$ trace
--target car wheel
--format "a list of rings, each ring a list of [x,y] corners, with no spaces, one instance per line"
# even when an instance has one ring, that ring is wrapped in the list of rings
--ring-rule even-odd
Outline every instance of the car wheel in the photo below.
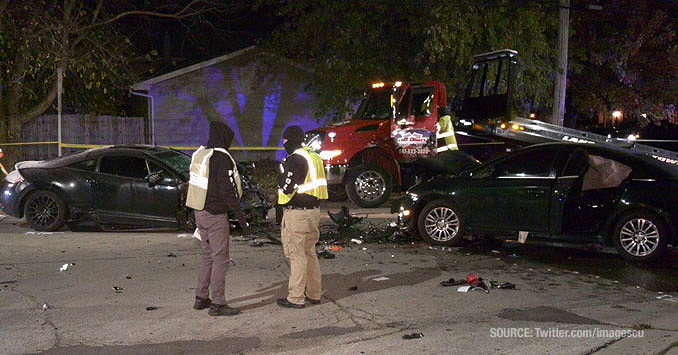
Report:
[[[378,166],[373,164],[362,164],[351,170],[348,177],[346,187],[346,192],[350,200],[354,203],[362,207],[376,207],[387,201],[391,194],[392,186],[390,177],[385,170]]]
[[[62,199],[54,192],[42,190],[34,192],[28,197],[24,206],[24,215],[30,227],[38,231],[54,231],[58,230],[64,225],[66,217],[66,205]]]
[[[620,255],[627,260],[634,262],[650,262],[658,260],[665,252],[669,237],[667,228],[663,220],[658,216],[654,214],[645,212],[636,212],[626,215],[619,219],[614,228],[613,241]]]
[[[458,209],[451,201],[440,199],[431,202],[426,205],[419,214],[418,219],[418,227],[419,233],[425,241],[435,245],[454,246],[459,244],[463,238],[464,228],[463,220],[459,214]]]

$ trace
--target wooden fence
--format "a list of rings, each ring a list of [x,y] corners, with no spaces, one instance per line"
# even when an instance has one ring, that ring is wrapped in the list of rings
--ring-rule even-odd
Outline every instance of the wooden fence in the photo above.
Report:
[[[62,115],[62,143],[67,144],[101,145],[124,144],[144,144],[146,135],[144,117],[95,116],[91,115]],[[58,138],[58,120],[57,115],[44,115],[36,118],[22,127],[22,142],[26,143],[35,142],[56,142]],[[58,145],[53,143],[21,145],[21,156],[18,160],[42,160],[57,157],[58,153]],[[83,148],[62,147],[62,155],[82,150]]]

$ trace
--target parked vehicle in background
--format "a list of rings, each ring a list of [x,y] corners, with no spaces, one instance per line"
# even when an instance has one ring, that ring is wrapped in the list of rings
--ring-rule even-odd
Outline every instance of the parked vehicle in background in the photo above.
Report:
[[[17,163],[15,168],[2,182],[0,189],[0,202],[5,213],[18,218],[25,217],[29,227],[39,231],[54,231],[60,229],[65,223],[74,224],[87,220],[93,221],[105,230],[193,229],[195,225],[192,211],[184,206],[189,175],[190,157],[178,151],[155,146],[141,145],[122,145],[96,148],[46,161],[28,161]],[[244,196],[243,201],[245,211],[251,219],[265,217],[272,205],[265,196],[249,179],[245,170],[242,175]]]
[[[598,243],[614,245],[623,258],[637,262],[653,261],[662,256],[668,244],[678,246],[678,168],[643,154],[625,149],[599,145],[563,143],[548,143],[531,146],[492,161],[456,176],[440,176],[410,188],[402,199],[397,202],[400,226],[415,232],[432,244],[457,245],[465,233],[473,233],[506,239],[519,239],[521,233],[529,241],[536,240],[581,243]]]

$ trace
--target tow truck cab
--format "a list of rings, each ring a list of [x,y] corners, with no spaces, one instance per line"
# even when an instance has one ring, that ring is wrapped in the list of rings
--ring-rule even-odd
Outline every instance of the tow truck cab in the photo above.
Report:
[[[386,201],[392,190],[403,187],[402,163],[430,154],[435,144],[436,127],[439,107],[448,104],[444,85],[436,80],[422,83],[405,83],[401,82],[387,83],[374,83],[371,89],[367,91],[355,114],[348,121],[318,128],[306,133],[306,145],[319,152],[325,164],[329,190],[335,193],[340,192],[344,187],[349,198],[361,206],[370,207],[378,205]]]
[[[391,83],[377,82],[367,91],[356,112],[348,121],[318,128],[306,133],[306,145],[317,151],[325,163],[327,179],[331,195],[344,191],[354,203],[364,207],[373,207],[384,203],[393,191],[403,190],[422,179],[432,172],[421,171],[414,162],[437,155],[438,121],[440,108],[447,106],[447,95],[445,86],[439,81],[412,83],[397,81]],[[511,103],[511,91],[516,51],[504,50],[476,56],[469,85],[466,89],[462,115],[468,119],[459,121],[461,136],[456,136],[459,143],[484,141],[473,133],[464,133],[474,130],[484,132],[486,123],[493,124],[500,119],[507,120],[507,110]],[[467,146],[472,150],[478,150],[474,143]]]

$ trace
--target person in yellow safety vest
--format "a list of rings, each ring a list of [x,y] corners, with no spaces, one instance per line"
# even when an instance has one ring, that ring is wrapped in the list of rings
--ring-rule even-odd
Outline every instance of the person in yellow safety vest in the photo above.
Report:
[[[458,150],[458,147],[452,123],[450,111],[447,107],[441,106],[438,111],[439,117],[437,125],[438,130],[437,135],[438,142],[437,143],[437,152],[442,152],[450,150]]]
[[[286,298],[277,299],[278,306],[289,308],[304,308],[306,299],[313,304],[320,304],[321,294],[321,274],[316,253],[315,246],[319,239],[320,201],[328,198],[327,184],[323,162],[320,156],[307,147],[302,147],[304,133],[300,126],[289,126],[283,133],[284,147],[288,155],[281,166],[281,174],[278,183],[279,190],[278,197],[278,204],[282,206],[283,214],[281,225],[281,239],[283,247],[283,254],[291,268],[288,283],[288,294]]]

